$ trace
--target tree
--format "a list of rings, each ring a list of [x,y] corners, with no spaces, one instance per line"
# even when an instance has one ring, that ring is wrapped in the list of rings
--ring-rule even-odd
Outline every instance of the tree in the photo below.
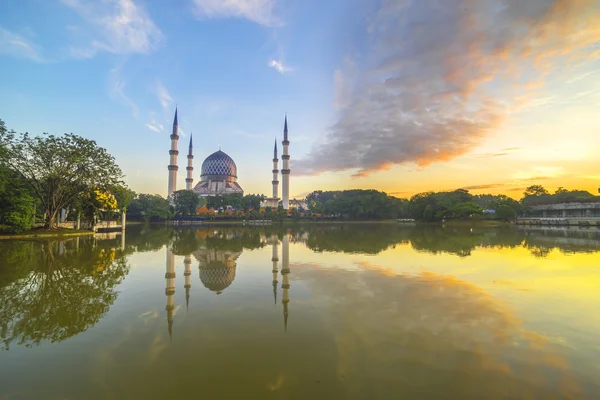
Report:
[[[5,270],[0,270],[0,335],[2,341],[0,349],[8,350],[12,341],[29,346],[37,344],[44,340],[59,342],[86,330],[97,323],[116,299],[118,294],[117,287],[129,271],[126,259],[121,251],[101,243],[89,236],[76,241],[53,242],[45,241],[31,243],[19,250],[26,252],[18,257],[32,262],[18,264],[19,274],[12,274],[14,279],[4,279]],[[6,258],[7,249],[0,249],[0,259],[8,261],[8,273],[12,269],[11,260]]]
[[[21,176],[13,171],[0,166],[0,178],[3,182],[0,188],[0,229],[11,232],[18,233],[30,229],[32,226],[35,203],[27,184]]]
[[[568,193],[569,191],[563,187],[561,186],[557,188],[554,194]]]
[[[455,218],[462,219],[466,219],[471,217],[474,215],[481,215],[483,211],[482,208],[473,202],[462,202],[457,204],[452,207],[452,212]]]
[[[524,191],[523,195],[526,197],[531,196],[535,196],[548,195],[549,193],[543,186],[539,185],[532,185],[528,187]]]
[[[107,190],[91,189],[86,193],[82,194],[77,201],[77,206],[82,213],[89,224],[93,226],[96,222],[99,211],[109,211],[117,209],[117,202],[115,196]]]
[[[423,217],[422,215],[423,220],[427,221],[428,222],[432,222],[434,219],[434,211],[432,206],[430,205],[428,205],[424,208],[423,213]]]
[[[281,204],[279,204],[276,213],[277,219],[279,222],[283,222],[287,215],[287,213],[286,211]]]
[[[1,154],[3,163],[23,176],[40,202],[46,215],[45,228],[54,229],[56,217],[60,210],[69,206],[80,196],[87,192],[91,187],[104,189],[110,186],[120,184],[123,174],[112,156],[103,148],[98,146],[96,142],[73,134],[66,134],[59,136],[44,134],[40,136],[33,137],[26,133],[17,135],[14,131],[8,132],[4,129],[0,134],[0,146],[6,147],[6,151]]]
[[[496,208],[496,212],[495,215],[497,219],[508,221],[513,219],[516,218],[517,214],[515,210],[513,208],[506,204],[501,204]]]
[[[21,232],[31,228],[33,220],[35,202],[30,189],[25,179],[18,173],[10,168],[5,161],[8,159],[8,150],[5,144],[0,141],[0,229],[5,231],[14,232]],[[0,119],[0,138],[7,134],[7,130],[3,121]]]
[[[141,219],[147,221],[157,221],[172,218],[173,214],[169,201],[163,198],[159,195],[143,194],[139,194],[131,203],[129,209],[129,215],[135,219]]]
[[[260,205],[263,199],[263,196],[250,194],[252,195],[247,195],[243,197],[242,202],[243,206],[243,210],[246,212],[252,209],[256,210],[260,210]]]
[[[173,193],[172,196],[173,201],[176,215],[183,216],[191,216],[196,215],[196,211],[198,207],[199,203],[199,196],[191,190],[180,190]]]
[[[124,185],[116,185],[108,188],[109,192],[113,194],[116,200],[118,209],[123,212],[126,212],[128,207],[136,196],[136,193],[128,188]]]

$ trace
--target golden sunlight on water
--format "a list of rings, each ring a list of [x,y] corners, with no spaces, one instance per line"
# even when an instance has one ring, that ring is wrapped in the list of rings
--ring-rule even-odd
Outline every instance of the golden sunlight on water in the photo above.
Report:
[[[445,399],[600,399],[600,347],[598,343],[600,294],[600,232],[580,230],[459,229],[384,225],[331,225],[292,228],[210,228],[173,230],[162,227],[130,228],[123,244],[120,237],[74,239],[62,242],[0,241],[0,289],[2,349],[0,356],[0,399],[167,398],[195,397],[265,399],[387,399],[410,398]]]

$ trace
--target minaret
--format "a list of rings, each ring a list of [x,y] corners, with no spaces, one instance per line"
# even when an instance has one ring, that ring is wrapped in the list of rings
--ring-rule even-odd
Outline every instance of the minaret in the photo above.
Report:
[[[171,140],[171,148],[169,152],[170,156],[170,164],[168,167],[169,172],[168,191],[168,196],[172,196],[172,193],[176,191],[176,185],[178,166],[177,162],[178,152],[177,148],[179,136],[178,135],[178,127],[177,108],[176,108],[173,125],[172,135],[170,136]]]
[[[290,271],[289,266],[289,237],[287,233],[282,237],[282,271],[281,269],[282,279],[283,299],[282,299],[284,319],[284,328],[287,332],[288,311],[289,295],[288,291],[290,287],[289,278]]]
[[[174,304],[173,299],[175,292],[175,265],[174,260],[175,256],[172,250],[171,243],[167,247],[166,271],[165,276],[166,282],[166,286],[165,293],[167,297],[167,301],[166,310],[167,312],[168,330],[170,338],[172,337],[173,313],[174,309]]]
[[[283,149],[282,162],[283,160],[283,167],[281,171],[282,177],[282,204],[284,209],[287,210],[289,207],[289,182],[290,168],[289,163],[290,157],[288,151],[289,144],[288,135],[287,119],[287,115],[285,116],[284,131],[284,140],[282,141]]]
[[[185,285],[184,283],[186,302],[186,310],[187,310],[189,306],[189,302],[191,285],[191,263],[192,265],[191,255],[186,255],[184,259],[185,271],[184,269]]]
[[[273,199],[278,199],[278,184],[279,186],[278,175],[279,172],[278,167],[277,147],[276,138],[275,141],[274,149],[273,166],[273,171],[272,169],[273,177],[272,183],[273,187]]]
[[[192,190],[193,178],[193,151],[192,136],[190,133],[189,151],[187,157],[188,161],[188,165],[186,168],[187,172],[186,185],[186,190]]]
[[[279,262],[278,255],[278,239],[275,235],[272,239],[272,259],[273,267],[272,269],[273,279],[272,283],[273,287],[274,301],[277,305],[277,295],[278,273],[278,260]]]

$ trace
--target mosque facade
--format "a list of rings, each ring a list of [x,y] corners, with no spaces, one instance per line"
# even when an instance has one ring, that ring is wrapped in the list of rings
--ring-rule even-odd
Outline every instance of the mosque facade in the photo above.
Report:
[[[237,165],[231,157],[220,149],[207,157],[203,162],[201,168],[200,181],[194,186],[193,169],[193,162],[194,158],[192,136],[190,136],[187,159],[188,161],[186,169],[187,175],[186,180],[186,190],[190,190],[202,197],[235,194],[243,195],[244,191],[237,181]],[[262,205],[275,208],[281,203],[284,209],[291,207],[289,195],[290,173],[290,161],[287,118],[287,114],[284,120],[282,166],[281,172],[282,180],[282,197],[279,199],[279,176],[277,146],[277,138],[275,142],[273,164],[272,197],[267,198]],[[179,133],[177,109],[175,113],[171,138],[170,158],[168,184],[168,195],[170,196],[177,190],[176,186],[178,169],[178,147]]]

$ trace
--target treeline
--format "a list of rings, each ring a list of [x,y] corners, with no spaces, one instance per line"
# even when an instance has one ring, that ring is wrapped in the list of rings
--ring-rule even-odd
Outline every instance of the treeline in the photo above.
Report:
[[[238,219],[274,218],[283,218],[287,215],[283,209],[269,209],[261,210],[260,206],[265,196],[253,194],[246,195],[236,194],[209,197],[203,198],[188,190],[180,190],[173,193],[171,199],[165,198],[155,194],[136,194],[131,202],[127,211],[129,219],[141,221],[154,222],[175,219],[188,219],[192,218],[209,219],[225,219],[234,220]]]
[[[319,191],[313,192],[307,196],[307,202],[309,209],[309,215],[325,218],[330,218],[346,220],[378,220],[396,218],[409,218],[421,221],[432,222],[455,219],[478,219],[487,218],[505,221],[511,220],[527,212],[530,206],[542,204],[552,204],[568,202],[595,202],[600,201],[600,196],[596,196],[586,191],[576,190],[567,190],[561,187],[551,194],[541,185],[533,185],[525,189],[522,197],[519,201],[502,194],[497,195],[485,194],[475,195],[464,189],[458,189],[453,191],[437,192],[431,191],[416,194],[409,199],[392,197],[382,192],[371,190]]]
[[[5,123],[0,119],[0,231],[19,232],[30,229],[35,221],[43,221],[46,229],[56,229],[60,210],[66,210],[69,214],[77,216],[90,224],[94,224],[101,212],[113,213],[125,209],[134,195],[122,182],[123,174],[111,155],[94,141],[72,134],[66,134],[59,136],[45,134],[33,137],[27,133],[19,134],[6,128]]]
[[[356,220],[377,220],[406,217],[407,212],[406,206],[408,202],[406,199],[401,199],[387,195],[386,193],[374,190],[355,190],[333,191],[323,191],[319,190],[311,193],[306,197],[308,208],[311,214],[321,217],[328,216],[334,217],[339,219]]]

